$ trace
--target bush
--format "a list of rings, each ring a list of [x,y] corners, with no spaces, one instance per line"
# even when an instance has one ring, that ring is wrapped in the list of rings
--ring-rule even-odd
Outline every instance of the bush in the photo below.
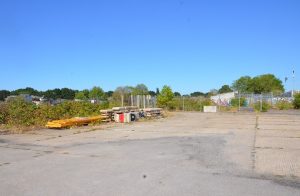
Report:
[[[16,99],[6,103],[0,103],[0,124],[6,124],[12,126],[21,126],[19,127],[28,126],[43,126],[50,120],[64,119],[68,118],[77,117],[94,116],[100,114],[100,110],[109,107],[107,102],[100,104],[94,104],[87,102],[79,102],[69,101],[53,106],[46,104],[44,104],[37,106],[35,104],[27,102],[22,99]]]
[[[259,102],[255,103],[254,107],[256,111],[260,111],[262,109],[262,111],[260,112],[267,112],[271,107],[267,102],[263,101],[262,103],[262,107],[261,109],[261,103]]]
[[[212,105],[212,101],[209,99],[204,98],[188,97],[184,97],[184,110],[187,111],[203,111],[203,107]],[[183,109],[183,101],[182,97],[176,97],[168,104],[170,110],[178,110],[182,111]]]
[[[299,93],[295,95],[294,98],[293,105],[295,109],[300,109],[300,93]]]
[[[281,100],[277,102],[275,106],[276,106],[277,109],[281,110],[285,110],[292,109],[293,108],[293,104],[289,102],[284,100]]]
[[[7,103],[8,111],[8,117],[7,124],[12,125],[23,126],[27,126],[34,125],[35,123],[35,115],[36,105],[32,104],[34,103],[29,103],[25,101],[21,98],[17,98],[17,99],[11,101]]]
[[[8,111],[7,104],[5,103],[0,103],[0,124],[5,124],[7,123],[8,115]]]
[[[239,107],[239,98],[233,98],[232,100],[231,98],[230,105],[234,107]],[[240,106],[242,107],[247,105],[247,102],[245,98],[241,97],[240,100]]]

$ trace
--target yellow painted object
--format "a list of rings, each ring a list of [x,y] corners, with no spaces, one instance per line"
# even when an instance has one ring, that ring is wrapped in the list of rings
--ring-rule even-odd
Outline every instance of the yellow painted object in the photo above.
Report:
[[[93,117],[77,117],[69,119],[59,120],[49,121],[46,125],[47,128],[64,128],[68,127],[75,126],[85,125],[94,122],[99,121],[103,118],[100,116],[95,116]]]

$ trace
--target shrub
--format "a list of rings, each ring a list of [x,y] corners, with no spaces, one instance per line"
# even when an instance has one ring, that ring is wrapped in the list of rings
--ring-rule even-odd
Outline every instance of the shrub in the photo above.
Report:
[[[300,93],[299,93],[295,95],[294,98],[293,105],[295,109],[300,109]]]
[[[5,103],[0,103],[0,124],[6,124],[7,122],[8,115],[8,111],[7,104]]]
[[[277,109],[281,110],[285,110],[292,109],[293,108],[293,104],[289,102],[284,100],[281,100],[277,102],[275,106],[276,106]]]
[[[11,125],[22,126],[27,126],[34,125],[35,123],[35,113],[36,107],[33,103],[29,103],[25,101],[21,98],[18,98],[9,102],[8,103],[8,117],[7,124]]]
[[[231,98],[230,105],[234,107],[239,107],[239,98],[233,98],[232,100]],[[240,100],[240,104],[241,108],[242,106],[246,106],[247,102],[245,98],[241,97]]]
[[[21,126],[19,127],[28,126],[44,126],[48,120],[53,120],[70,118],[75,117],[100,115],[100,110],[109,107],[107,102],[100,104],[94,104],[87,102],[79,102],[69,101],[53,106],[46,104],[44,104],[37,106],[35,104],[27,102],[22,99],[16,99],[6,103],[0,103],[0,124],[6,124],[12,126]]]
[[[254,107],[256,111],[260,111],[262,109],[262,111],[260,112],[267,112],[271,107],[267,102],[263,101],[262,103],[262,107],[261,109],[261,103],[259,102],[255,103],[254,106]]]

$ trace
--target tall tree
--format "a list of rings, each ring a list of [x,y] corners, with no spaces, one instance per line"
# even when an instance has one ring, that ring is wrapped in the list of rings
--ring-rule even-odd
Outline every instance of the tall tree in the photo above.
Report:
[[[89,98],[91,99],[100,100],[105,98],[105,94],[103,90],[101,89],[103,88],[98,87],[94,86],[96,87],[93,87],[89,93]]]
[[[251,89],[251,84],[252,78],[249,76],[245,76],[241,77],[237,80],[234,81],[232,85],[232,88],[236,91],[240,92],[241,93],[249,93],[251,91],[250,87]]]
[[[61,98],[64,99],[73,100],[75,96],[76,91],[68,88],[62,88],[61,91]]]
[[[87,100],[87,98],[84,93],[83,91],[80,91],[75,94],[75,99],[82,100]]]
[[[263,75],[257,76],[253,78],[251,82],[250,89],[251,91],[258,94],[261,93],[273,93],[276,95],[282,94],[284,91],[284,86],[282,85],[282,81],[274,76],[273,74],[265,74]]]
[[[157,98],[157,103],[159,107],[168,108],[171,104],[172,99],[173,101],[174,95],[174,94],[170,86],[164,85],[160,93]]]
[[[87,89],[82,90],[83,94],[84,92],[85,97],[87,97],[88,99],[90,91]]]
[[[232,90],[229,85],[223,85],[218,91],[220,94],[225,93],[232,92]]]
[[[136,85],[136,86],[133,90],[133,94],[136,95],[147,95],[148,93],[148,89],[146,85],[144,84],[140,84]]]

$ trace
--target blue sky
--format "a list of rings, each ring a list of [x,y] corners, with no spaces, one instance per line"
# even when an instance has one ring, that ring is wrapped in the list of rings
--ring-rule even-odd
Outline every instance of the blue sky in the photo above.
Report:
[[[132,85],[143,83],[152,89],[168,84],[176,91],[187,93],[195,91],[207,91],[225,84],[230,84],[236,79],[244,75],[254,76],[267,73],[272,73],[283,80],[286,76],[290,78],[293,65],[296,73],[295,84],[300,89],[300,0],[226,0],[204,0],[101,0],[96,1],[86,0],[72,0],[28,1],[0,0],[0,66],[1,70],[0,89],[6,89],[11,90],[28,86],[41,90],[66,87],[77,89],[91,88],[93,86],[100,86],[105,90],[114,90],[117,86]],[[291,77],[285,85],[287,89],[292,89],[292,83]]]

